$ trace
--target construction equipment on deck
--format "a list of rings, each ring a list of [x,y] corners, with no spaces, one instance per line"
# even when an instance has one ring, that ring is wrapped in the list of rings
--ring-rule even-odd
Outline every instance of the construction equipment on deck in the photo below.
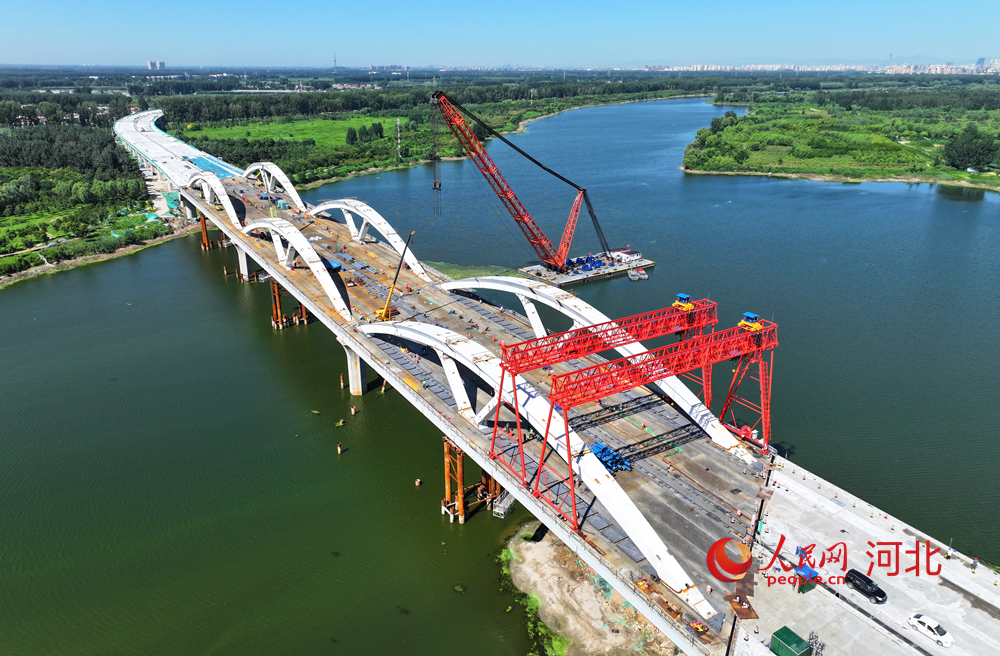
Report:
[[[490,456],[518,478],[523,487],[529,487],[529,476],[525,464],[525,455],[517,380],[519,374],[609,350],[644,340],[677,334],[683,339],[701,335],[704,329],[717,324],[717,304],[707,300],[698,300],[685,309],[671,307],[603,323],[585,326],[513,344],[502,344],[501,375],[497,396],[503,400],[507,380],[511,386],[511,401],[502,400],[496,407]],[[546,465],[544,457],[539,460],[538,475],[536,479],[535,496],[542,499],[571,524],[575,531],[578,527],[572,459],[568,461],[569,473],[565,476],[557,474]],[[515,413],[516,427],[512,430],[502,427],[500,413],[505,406]],[[571,453],[567,418],[565,454]],[[564,487],[569,490],[568,496],[552,492]],[[546,487],[540,488],[536,482],[545,477]],[[545,440],[549,437],[547,424]],[[703,376],[710,381],[710,373]],[[547,447],[543,444],[543,456]]]
[[[497,132],[478,117],[458,103],[452,100],[441,90],[432,95],[431,103],[437,107],[460,144],[473,160],[502,203],[510,213],[543,264],[557,271],[566,271],[567,259],[581,208],[581,202],[585,202],[604,253],[610,253],[610,249],[600,226],[586,190],[543,165]],[[556,249],[528,212],[487,153],[483,145],[464,119],[463,113],[489,133],[502,141],[533,163],[577,190],[577,195],[574,202],[558,248]]]
[[[409,244],[416,231],[411,231],[408,236],[396,270],[392,284],[387,295],[385,306],[380,310],[376,310],[376,318],[380,321],[388,321],[398,311],[390,306],[392,298]]]

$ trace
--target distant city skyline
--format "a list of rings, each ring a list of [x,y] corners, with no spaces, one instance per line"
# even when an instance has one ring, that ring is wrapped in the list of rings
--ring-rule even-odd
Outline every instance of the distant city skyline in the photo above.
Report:
[[[974,20],[951,4],[935,0],[887,0],[879,4],[854,0],[814,8],[785,0],[762,4],[697,5],[677,2],[634,2],[609,12],[606,4],[590,1],[535,3],[513,0],[497,11],[430,11],[410,3],[387,0],[374,13],[369,6],[308,0],[282,4],[250,0],[235,5],[177,0],[166,7],[154,4],[111,1],[88,5],[62,0],[53,0],[44,12],[23,3],[8,7],[0,31],[0,65],[145,65],[149,60],[170,62],[170,68],[201,65],[263,67],[332,67],[335,52],[340,66],[357,67],[395,63],[436,67],[603,68],[638,68],[647,65],[691,66],[729,66],[782,64],[813,65],[974,64],[980,57],[997,58],[990,20]],[[235,20],[246,29],[226,29],[227,22]]]

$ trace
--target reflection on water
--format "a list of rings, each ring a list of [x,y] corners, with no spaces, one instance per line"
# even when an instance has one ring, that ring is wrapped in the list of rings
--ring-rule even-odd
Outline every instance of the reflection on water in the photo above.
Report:
[[[964,201],[982,201],[985,199],[986,191],[982,189],[954,185],[938,184],[936,188],[937,195],[947,200]]]

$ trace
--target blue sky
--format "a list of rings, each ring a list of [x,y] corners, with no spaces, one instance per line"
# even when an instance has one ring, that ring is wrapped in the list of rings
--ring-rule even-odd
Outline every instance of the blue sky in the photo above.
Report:
[[[503,64],[558,67],[772,63],[886,63],[890,61],[969,63],[979,57],[1000,58],[993,19],[988,14],[972,15],[988,9],[988,2],[969,5],[922,0],[713,2],[599,2],[587,0],[543,2],[461,3],[461,9],[448,9],[452,3],[429,2],[317,0],[214,2],[184,0],[75,2],[53,0],[40,4],[29,2],[7,3],[0,26],[0,64],[87,64],[140,65],[152,58],[174,65],[281,66],[332,66],[335,52],[339,66],[366,66],[370,64],[497,66]]]

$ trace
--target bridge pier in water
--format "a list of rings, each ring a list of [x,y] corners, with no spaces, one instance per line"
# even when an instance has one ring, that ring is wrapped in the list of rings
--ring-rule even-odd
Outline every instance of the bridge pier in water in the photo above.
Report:
[[[221,239],[217,241],[211,241],[208,237],[208,227],[205,215],[199,211],[198,215],[200,222],[202,241],[201,246],[203,250],[210,250],[218,248],[221,248]]]
[[[359,355],[344,343],[344,347],[347,358],[347,364],[349,379],[349,383],[351,395],[360,396],[364,393],[367,382],[366,377],[366,365]]]
[[[466,488],[464,482],[464,466],[465,456],[464,451],[447,438],[443,437],[444,450],[445,496],[441,503],[441,514],[448,514],[452,523],[458,518],[459,524],[465,524],[469,507],[481,503],[485,503],[488,509],[503,491],[501,485],[484,470],[480,482],[471,488]],[[466,504],[466,494],[475,489],[476,499],[470,503]]]
[[[247,253],[237,245],[237,250],[239,266],[239,275],[241,283],[249,280],[249,266]]]
[[[448,514],[453,524],[457,515],[460,524],[464,524],[466,517],[464,477],[464,451],[452,443],[448,438],[444,437],[445,497],[442,501],[441,508],[442,514]]]

